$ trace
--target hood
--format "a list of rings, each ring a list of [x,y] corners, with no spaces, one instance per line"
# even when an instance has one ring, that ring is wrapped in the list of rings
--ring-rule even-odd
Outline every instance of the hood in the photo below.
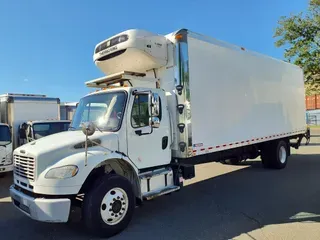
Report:
[[[68,131],[50,135],[26,144],[18,148],[14,152],[14,154],[28,156],[33,157],[37,159],[37,167],[38,171],[44,169],[48,166],[54,163],[59,161],[64,158],[69,156],[80,152],[84,152],[84,148],[85,147],[81,147],[81,143],[84,146],[85,136],[82,131]],[[119,146],[118,133],[108,132],[101,132],[97,131],[88,139],[95,140],[99,139],[101,141],[101,145],[114,150],[119,150]],[[75,148],[75,145],[80,146]],[[91,148],[87,149],[90,151]]]

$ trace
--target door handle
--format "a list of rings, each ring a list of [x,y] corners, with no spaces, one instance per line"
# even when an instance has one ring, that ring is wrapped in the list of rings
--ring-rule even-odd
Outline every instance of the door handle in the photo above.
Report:
[[[152,134],[153,133],[153,129],[152,127],[150,132],[143,133],[141,129],[139,130],[135,130],[135,134],[137,134],[139,136]]]
[[[140,136],[142,135],[142,130],[136,130],[135,133]]]
[[[162,149],[165,150],[167,148],[168,144],[168,136],[164,136],[162,139]]]

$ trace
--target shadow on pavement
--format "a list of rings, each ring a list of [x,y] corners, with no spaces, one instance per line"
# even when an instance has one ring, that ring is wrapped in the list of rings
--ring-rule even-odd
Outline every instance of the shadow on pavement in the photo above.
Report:
[[[0,179],[0,205],[1,203],[1,199],[4,198],[9,197],[9,188],[13,181],[12,173],[7,173],[2,177]]]
[[[172,239],[230,239],[241,234],[253,231],[266,225],[305,221],[320,221],[320,207],[318,203],[320,199],[320,187],[318,183],[320,176],[320,155],[293,155],[286,169],[280,170],[271,170],[263,169],[260,163],[255,161],[244,163],[252,165],[247,168],[213,178],[187,187],[178,194],[156,200],[155,207],[149,202],[145,208],[140,209],[140,216],[129,229],[130,234],[137,237],[136,232],[143,232],[143,225],[151,225],[146,219],[157,218],[157,224],[153,224],[152,232],[157,236],[162,236],[163,231]]]
[[[208,239],[223,235],[222,239],[229,239],[244,233],[249,232],[256,228],[260,228],[265,225],[306,220],[319,221],[319,217],[289,219],[300,213],[311,213],[320,214],[320,208],[318,204],[320,197],[320,187],[317,183],[319,179],[320,161],[319,155],[293,155],[286,169],[280,171],[263,169],[260,163],[252,162],[252,167],[247,168],[213,178],[186,188],[174,202],[178,202],[179,210],[181,207],[181,212],[175,209],[175,215],[184,215],[188,220],[184,221],[183,228],[188,228],[193,229],[194,233],[193,239],[199,236],[196,232],[206,232],[206,236],[201,239]],[[315,191],[319,194],[313,195]],[[224,228],[227,228],[224,233]]]

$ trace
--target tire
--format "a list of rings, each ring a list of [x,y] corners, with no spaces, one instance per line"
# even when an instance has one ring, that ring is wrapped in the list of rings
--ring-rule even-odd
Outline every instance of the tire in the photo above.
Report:
[[[224,164],[225,165],[239,165],[241,161],[235,158],[231,158],[233,159],[229,159],[220,161],[220,163]]]
[[[271,168],[271,163],[270,158],[271,158],[270,154],[272,150],[272,146],[270,145],[273,145],[269,142],[263,144],[263,148],[261,150],[261,157],[262,163],[265,169],[266,168]]]
[[[232,166],[233,165],[239,165],[241,161],[237,158],[233,158],[229,159],[229,160]]]
[[[4,178],[6,176],[6,172],[2,172],[4,173],[0,173],[0,178]]]
[[[221,160],[220,163],[226,165],[224,164],[228,164],[226,160]]]
[[[278,140],[280,141],[275,141],[270,143],[266,143],[262,150],[261,157],[264,167],[269,168],[278,169],[282,169],[286,167],[288,160],[289,152],[288,145],[287,141],[283,140]]]
[[[82,209],[83,220],[87,229],[93,234],[102,237],[110,237],[116,235],[127,227],[131,220],[135,207],[135,196],[130,182],[124,177],[114,174],[108,174],[99,179],[94,186],[93,189],[86,193]]]

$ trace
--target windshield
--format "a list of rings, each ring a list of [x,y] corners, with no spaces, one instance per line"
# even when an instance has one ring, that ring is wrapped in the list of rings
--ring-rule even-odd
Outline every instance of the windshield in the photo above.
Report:
[[[5,145],[11,142],[11,135],[9,127],[4,125],[0,125],[0,145]]]
[[[100,129],[106,131],[116,131],[120,129],[121,124],[126,100],[126,96],[125,92],[113,92],[109,93],[104,93],[88,96],[81,99],[72,120],[71,129],[81,129],[81,123],[88,122],[92,122]]]
[[[70,123],[68,122],[51,122],[49,123],[34,123],[32,127],[33,127],[33,134],[35,139],[37,139],[53,134],[68,130]]]

